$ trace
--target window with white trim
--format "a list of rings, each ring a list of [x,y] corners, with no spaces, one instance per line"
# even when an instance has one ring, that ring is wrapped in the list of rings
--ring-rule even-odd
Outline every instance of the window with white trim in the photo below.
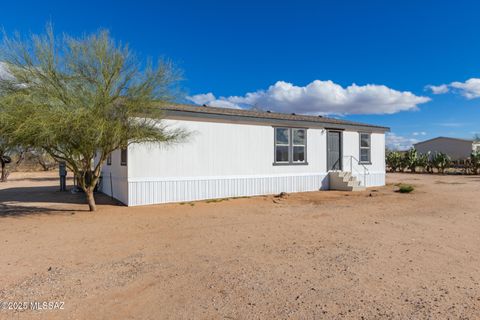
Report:
[[[275,164],[307,164],[306,159],[306,129],[300,128],[275,128]]]
[[[106,164],[110,166],[112,163],[112,157],[111,153],[107,156],[106,163]]]
[[[360,144],[359,153],[359,162],[362,163],[370,164],[371,162],[371,135],[368,133],[360,133],[360,139],[359,146]]]

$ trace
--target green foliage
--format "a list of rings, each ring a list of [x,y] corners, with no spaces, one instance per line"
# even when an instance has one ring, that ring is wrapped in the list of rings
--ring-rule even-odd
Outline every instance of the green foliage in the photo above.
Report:
[[[413,148],[404,153],[393,151],[387,152],[386,157],[386,162],[387,168],[392,172],[398,171],[402,172],[406,169],[408,169],[412,172],[416,172],[416,170],[420,168],[424,172],[433,173],[433,167],[440,173],[444,173],[446,169],[453,165],[450,157],[447,154],[439,152],[432,154],[430,152],[423,154],[419,153]],[[470,158],[466,161],[465,172],[470,172],[474,174],[480,174],[480,151],[475,151],[471,153]]]
[[[113,40],[106,30],[97,33],[76,38],[67,35],[55,36],[51,27],[47,27],[46,35],[34,35],[27,39],[18,36],[10,37],[4,33],[0,49],[0,57],[10,76],[0,81],[0,136],[7,136],[14,144],[41,148],[58,161],[65,161],[70,170],[74,172],[87,195],[91,211],[95,209],[93,190],[99,178],[101,166],[112,151],[126,147],[132,143],[152,142],[156,143],[177,141],[186,137],[186,133],[179,130],[169,130],[161,121],[163,115],[162,106],[175,97],[175,85],[181,76],[170,62],[161,60],[154,65],[150,62],[142,64],[127,46]]]
[[[404,155],[403,160],[404,158],[404,163],[407,169],[408,168],[412,173],[416,172],[416,168],[418,165],[419,158],[418,155],[417,150],[412,147],[412,148],[407,151]]]
[[[395,172],[398,170],[396,169],[402,168],[403,164],[402,161],[402,154],[396,151],[391,151],[386,154],[386,163],[391,172]]]
[[[425,172],[431,172],[432,168],[430,160],[431,156],[430,152],[428,152],[424,154],[418,153],[420,154],[418,154],[416,166],[422,168],[422,171]]]
[[[413,191],[414,189],[415,188],[411,185],[407,184],[400,184],[399,187],[398,192],[403,193],[409,193]]]
[[[433,156],[431,162],[432,160],[432,166],[436,168],[437,169],[439,173],[444,173],[445,169],[449,167],[451,163],[451,159],[450,158],[447,154],[439,152],[436,152]]]
[[[472,152],[469,161],[469,166],[471,170],[474,174],[479,174],[480,172],[480,151],[475,151],[477,152]]]

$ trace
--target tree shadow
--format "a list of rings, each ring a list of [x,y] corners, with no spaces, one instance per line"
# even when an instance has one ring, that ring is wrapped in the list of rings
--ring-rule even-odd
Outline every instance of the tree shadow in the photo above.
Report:
[[[29,206],[13,204],[8,204],[0,203],[0,218],[11,217],[21,217],[30,215],[51,214],[72,213],[78,211],[88,211],[88,209],[79,210],[77,207],[75,210],[59,209],[37,206]]]
[[[73,211],[88,211],[88,206],[84,192],[72,193],[68,191],[64,192],[59,191],[57,186],[36,186],[34,187],[17,187],[4,189],[0,190],[0,217],[23,216],[37,214],[66,213],[70,213]],[[95,197],[97,205],[121,205],[119,202],[101,193],[95,193]]]
[[[59,181],[59,178],[57,177],[24,177],[20,178],[9,178],[8,181],[29,181],[40,182]],[[69,182],[74,180],[70,178],[69,178],[66,180]]]
[[[469,179],[467,180],[476,181],[480,181],[480,176],[476,175],[478,176],[465,176],[465,178]]]

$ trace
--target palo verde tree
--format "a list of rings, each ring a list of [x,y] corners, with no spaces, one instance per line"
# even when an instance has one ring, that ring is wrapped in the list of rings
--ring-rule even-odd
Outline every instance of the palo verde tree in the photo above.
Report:
[[[3,41],[0,45],[0,59],[9,76],[0,80],[0,135],[7,136],[17,144],[42,149],[58,161],[65,161],[69,169],[74,173],[86,195],[90,210],[95,212],[96,206],[93,192],[101,173],[101,167],[109,155],[116,149],[126,148],[129,144],[146,142],[157,143],[174,142],[187,137],[185,132],[166,127],[162,122],[162,106],[174,98],[175,86],[179,78],[179,73],[169,61],[161,60],[156,64],[149,62],[141,63],[128,47],[112,39],[107,31],[100,31],[94,34],[76,37],[66,35],[56,36],[51,27],[47,26],[45,34],[27,37],[3,35]]]

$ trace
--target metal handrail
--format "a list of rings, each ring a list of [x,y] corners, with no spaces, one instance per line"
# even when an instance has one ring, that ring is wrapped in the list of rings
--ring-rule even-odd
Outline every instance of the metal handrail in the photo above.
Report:
[[[350,155],[348,156],[344,156],[344,158],[350,158],[350,173],[354,174],[353,173],[353,161],[354,159],[357,163],[357,165],[359,165],[363,167],[363,173],[364,187],[366,187],[366,176],[370,174],[368,168],[358,160],[355,156]],[[357,172],[359,171],[357,170],[356,170]]]

